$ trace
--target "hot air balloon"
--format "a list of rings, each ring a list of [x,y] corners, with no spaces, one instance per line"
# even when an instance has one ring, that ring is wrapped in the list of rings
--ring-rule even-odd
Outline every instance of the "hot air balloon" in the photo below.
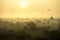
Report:
[[[48,9],[48,11],[51,11],[51,9]]]

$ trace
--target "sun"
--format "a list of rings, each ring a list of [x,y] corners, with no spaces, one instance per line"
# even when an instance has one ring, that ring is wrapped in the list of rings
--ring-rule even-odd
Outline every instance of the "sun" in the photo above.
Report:
[[[25,1],[22,1],[20,5],[22,8],[26,7],[27,5]]]

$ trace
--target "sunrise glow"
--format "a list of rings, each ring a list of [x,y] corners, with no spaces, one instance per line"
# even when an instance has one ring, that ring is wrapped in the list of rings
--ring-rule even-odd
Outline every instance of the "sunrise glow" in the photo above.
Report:
[[[21,7],[24,8],[28,5],[27,4],[26,1],[22,1],[20,4]]]

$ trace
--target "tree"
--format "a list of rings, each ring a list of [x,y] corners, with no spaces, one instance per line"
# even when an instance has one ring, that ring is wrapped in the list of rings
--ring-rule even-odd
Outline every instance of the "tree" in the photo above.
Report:
[[[31,22],[27,24],[28,26],[31,30],[35,30],[36,28],[36,24],[33,22]]]
[[[49,32],[48,35],[49,38],[55,40],[60,39],[60,32],[57,30],[53,30]]]
[[[58,24],[58,29],[60,32],[60,24]]]

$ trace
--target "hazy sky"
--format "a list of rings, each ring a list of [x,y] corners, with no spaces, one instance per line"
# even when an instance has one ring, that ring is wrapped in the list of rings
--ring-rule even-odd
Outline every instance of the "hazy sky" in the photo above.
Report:
[[[14,17],[12,18],[21,17],[26,17],[24,18],[28,17],[32,17],[30,18],[34,17],[47,18],[51,17],[49,16],[54,16],[56,18],[60,18],[60,0],[0,0],[0,17],[5,18],[6,17],[10,17],[10,18]],[[23,7],[21,3],[24,2],[25,4]],[[51,11],[48,10],[49,8],[50,10]]]

